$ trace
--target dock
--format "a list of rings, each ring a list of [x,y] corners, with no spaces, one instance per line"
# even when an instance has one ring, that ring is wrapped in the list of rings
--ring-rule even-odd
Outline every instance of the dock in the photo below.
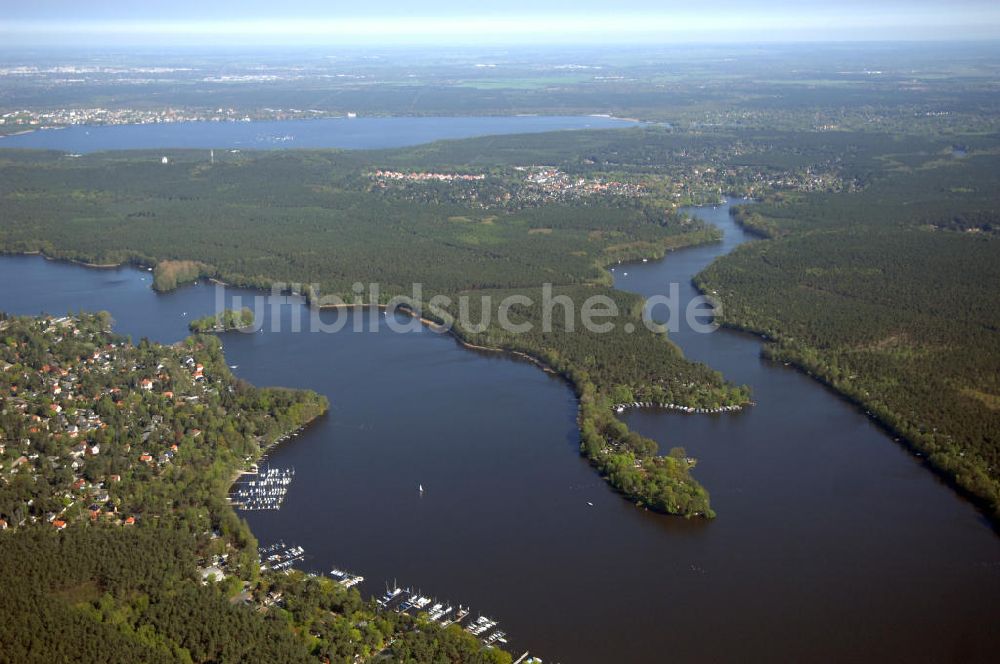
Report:
[[[269,510],[279,510],[287,494],[290,485],[295,474],[294,468],[286,469],[269,467],[242,475],[235,485],[230,497],[230,503],[244,511]]]
[[[387,587],[385,594],[375,601],[381,611],[393,611],[397,613],[425,614],[427,619],[443,627],[456,624],[462,626],[466,631],[475,636],[487,647],[500,646],[507,644],[507,634],[500,628],[497,620],[481,615],[474,620],[469,617],[473,614],[471,609],[460,604],[456,606],[446,601],[439,600],[418,590],[408,588],[404,589],[397,586]]]
[[[278,571],[291,569],[295,564],[303,561],[305,556],[304,548],[300,546],[286,546],[282,541],[259,549],[262,570],[267,569]]]
[[[364,577],[360,575],[354,574],[334,567],[330,572],[330,576],[342,586],[346,588],[354,587],[364,581]]]

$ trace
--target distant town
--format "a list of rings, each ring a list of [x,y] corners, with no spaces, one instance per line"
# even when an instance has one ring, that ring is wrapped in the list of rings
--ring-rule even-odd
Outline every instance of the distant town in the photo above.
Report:
[[[244,110],[233,108],[199,109],[170,107],[158,109],[79,107],[48,110],[28,109],[8,111],[0,114],[0,133],[13,133],[38,129],[52,129],[80,125],[97,126],[106,125],[153,124],[201,121],[208,122],[242,122],[337,117],[335,113],[314,109],[310,110],[271,108]],[[355,113],[347,113],[345,117],[355,117]]]

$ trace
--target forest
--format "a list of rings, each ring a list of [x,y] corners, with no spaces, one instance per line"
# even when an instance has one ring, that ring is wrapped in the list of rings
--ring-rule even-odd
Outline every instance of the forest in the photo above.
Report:
[[[244,307],[238,311],[231,309],[226,309],[219,313],[192,320],[189,324],[189,329],[195,333],[221,332],[249,328],[254,325],[254,313],[249,307]]]
[[[1000,238],[997,233],[1000,204],[1000,161],[991,147],[956,158],[924,153],[887,155],[883,172],[876,173],[868,190],[850,195],[771,196],[759,204],[737,209],[736,220],[770,240],[748,244],[710,266],[699,278],[701,288],[715,292],[724,303],[724,324],[762,334],[769,340],[765,353],[775,360],[796,364],[863,407],[954,485],[980,502],[994,519],[1000,518],[1000,298]]]

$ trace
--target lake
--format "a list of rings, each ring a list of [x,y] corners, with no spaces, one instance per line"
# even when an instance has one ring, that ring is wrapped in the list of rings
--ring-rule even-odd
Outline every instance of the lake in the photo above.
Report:
[[[404,147],[446,139],[457,139],[488,135],[531,133],[564,130],[619,128],[637,126],[637,122],[603,116],[467,116],[463,117],[375,117],[243,122],[187,122],[131,125],[75,126],[0,137],[0,148],[50,149],[75,153],[132,149],[257,149],[326,148],[361,149]]]
[[[728,331],[700,335],[684,329],[673,336],[685,353],[752,387],[757,405],[737,414],[697,416],[654,410],[627,413],[628,425],[657,440],[663,449],[681,444],[700,460],[694,474],[709,490],[719,516],[714,522],[662,516],[639,510],[612,492],[579,455],[575,399],[567,384],[524,361],[464,349],[452,339],[421,328],[417,333],[353,332],[351,323],[337,334],[273,332],[266,318],[263,334],[221,334],[228,360],[239,375],[257,384],[313,388],[331,398],[331,412],[273,452],[269,463],[297,469],[282,511],[244,513],[262,544],[281,540],[306,547],[304,569],[323,572],[336,565],[364,575],[363,593],[378,594],[394,580],[499,619],[519,654],[526,648],[550,662],[777,661],[992,661],[1000,645],[996,626],[1000,593],[1000,540],[982,516],[851,405],[802,373],[761,359],[758,338]],[[204,283],[159,296],[150,290],[150,273],[132,268],[101,270],[24,256],[0,258],[0,309],[24,314],[109,309],[119,332],[170,343],[185,336],[188,319],[214,311],[214,287]],[[616,267],[616,286],[646,295],[666,293],[669,283],[680,283],[682,301],[694,296],[689,278],[715,258],[748,239],[721,205],[696,211],[726,232],[722,243],[674,251],[662,261]],[[329,311],[323,318],[373,316],[380,314]],[[279,314],[289,319],[298,303],[291,303]],[[229,296],[255,294],[229,289]]]

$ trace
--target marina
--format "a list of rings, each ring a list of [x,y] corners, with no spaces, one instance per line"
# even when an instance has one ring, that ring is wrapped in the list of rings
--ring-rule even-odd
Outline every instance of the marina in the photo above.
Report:
[[[286,469],[269,467],[264,469],[258,469],[255,473],[253,468],[237,482],[230,496],[231,503],[243,510],[249,511],[266,510],[280,510],[295,473],[294,467]]]
[[[286,570],[303,561],[305,557],[305,551],[303,547],[299,546],[288,546],[282,541],[259,549],[259,553],[261,562],[261,569],[271,569],[277,571]]]
[[[470,608],[437,599],[410,588],[403,589],[396,585],[391,587],[387,585],[385,593],[377,599],[376,603],[380,610],[415,615],[423,613],[427,619],[443,627],[458,625],[477,638],[486,646],[504,646],[507,642],[507,633],[500,629],[498,621],[487,616],[479,615],[473,620]]]
[[[391,588],[387,583],[385,593],[374,601],[379,611],[392,611],[399,614],[406,613],[412,616],[423,614],[426,619],[443,627],[458,625],[489,647],[504,647],[507,643],[507,634],[500,628],[498,620],[479,614],[473,621],[471,609],[461,604],[455,605],[411,588],[402,588],[394,584]],[[261,564],[261,570],[288,571],[305,560],[305,549],[301,546],[289,546],[283,540],[258,548]],[[352,588],[364,582],[364,576],[347,571],[339,567],[334,567],[328,572],[329,577],[346,589]]]

